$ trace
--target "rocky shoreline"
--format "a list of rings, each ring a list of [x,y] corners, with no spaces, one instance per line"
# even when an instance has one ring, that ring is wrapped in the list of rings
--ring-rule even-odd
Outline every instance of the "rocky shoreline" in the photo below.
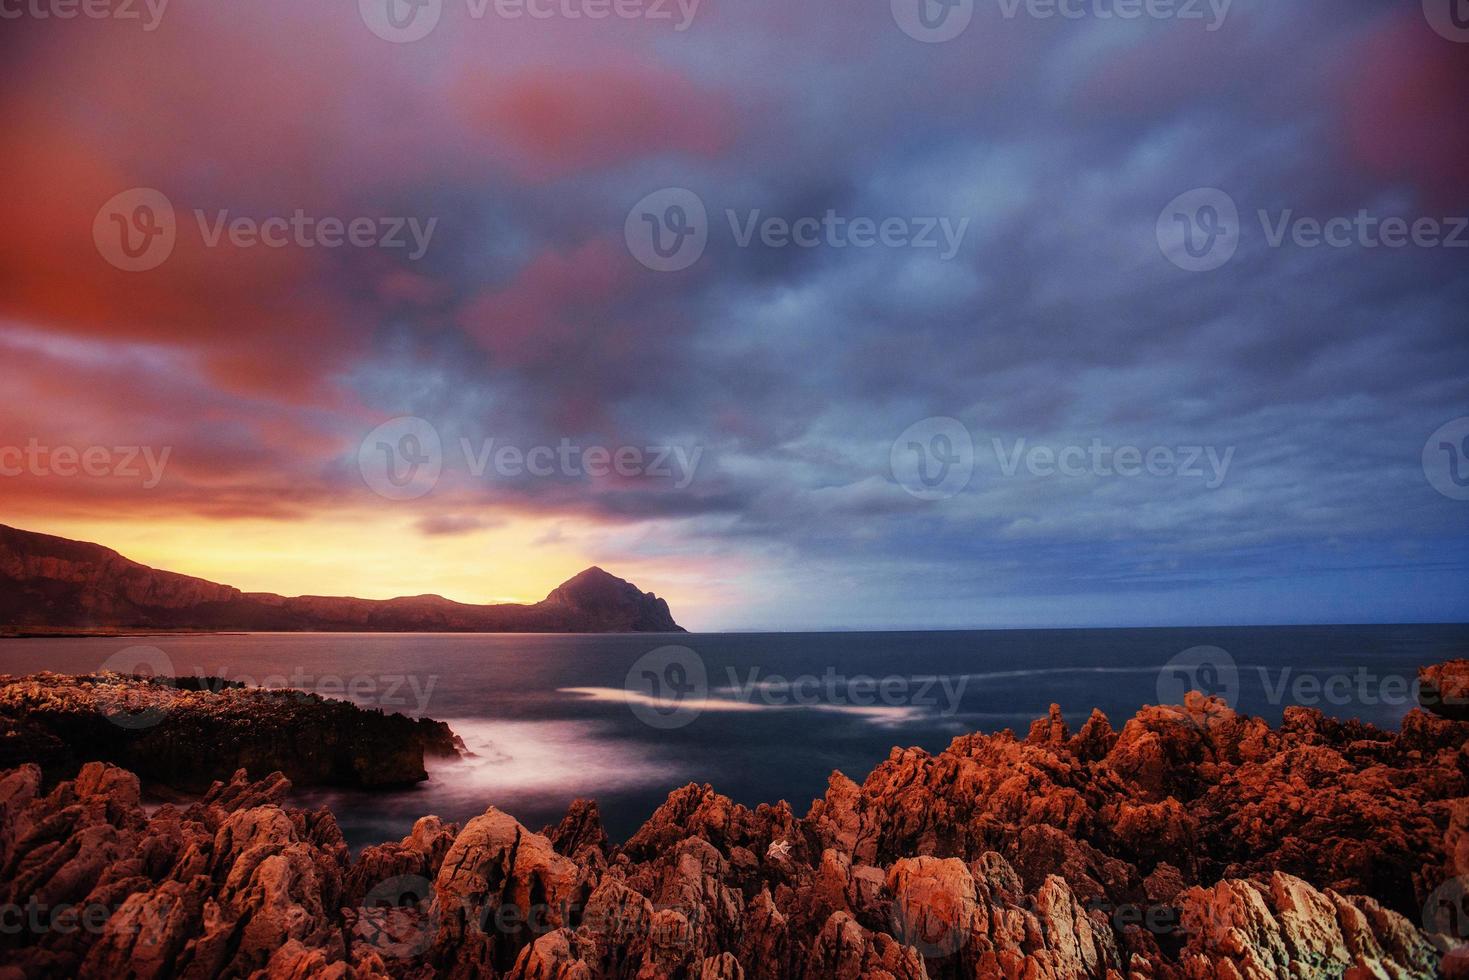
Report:
[[[44,673],[25,677],[0,676],[0,769],[35,762],[51,783],[73,776],[85,761],[106,761],[137,774],[145,783],[198,794],[240,769],[264,775],[279,772],[297,786],[331,785],[375,789],[409,786],[426,779],[425,758],[458,758],[462,746],[445,723],[383,712],[297,690],[249,688],[217,677],[147,678],[105,673],[75,676]]]
[[[96,762],[48,791],[42,768],[29,764],[0,773],[0,896],[6,919],[0,944],[1,977],[324,977],[703,978],[1192,978],[1410,978],[1464,975],[1460,959],[1469,853],[1469,724],[1414,709],[1397,732],[1330,720],[1314,709],[1290,708],[1278,730],[1194,693],[1183,707],[1147,707],[1117,731],[1099,712],[1073,734],[1055,708],[1022,738],[1009,732],[959,737],[941,754],[898,748],[859,785],[838,772],[803,817],[785,803],[745,809],[704,785],[677,789],[628,842],[610,844],[591,801],[577,801],[560,823],[535,834],[493,806],[462,827],[424,816],[401,842],[370,847],[353,860],[331,813],[286,807],[289,780],[277,773],[255,780],[242,771],[212,786],[200,802],[143,812],[135,774]]]

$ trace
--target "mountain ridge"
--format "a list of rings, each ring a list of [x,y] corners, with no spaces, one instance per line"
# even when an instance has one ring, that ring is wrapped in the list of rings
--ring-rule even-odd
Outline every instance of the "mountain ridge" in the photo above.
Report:
[[[56,630],[158,629],[181,630],[449,632],[685,632],[674,620],[665,600],[593,565],[532,604],[467,604],[434,595],[410,596],[381,600],[339,596],[290,596],[256,592],[140,564],[106,546],[0,525],[0,628]]]

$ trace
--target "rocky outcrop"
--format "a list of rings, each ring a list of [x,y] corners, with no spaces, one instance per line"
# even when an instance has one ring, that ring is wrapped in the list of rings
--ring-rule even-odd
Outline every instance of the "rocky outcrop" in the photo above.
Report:
[[[1395,734],[1294,709],[1277,730],[1217,702],[1191,697],[1186,706],[1145,709],[1118,732],[1098,714],[1073,735],[1055,711],[1022,739],[1009,732],[959,737],[941,754],[896,749],[861,785],[837,773],[803,818],[784,804],[746,809],[704,785],[678,789],[623,847],[608,843],[593,803],[577,800],[564,820],[536,835],[493,806],[461,828],[427,816],[400,842],[369,848],[353,861],[329,812],[285,808],[286,779],[232,776],[191,807],[142,811],[133,774],[94,762],[48,793],[34,765],[0,773],[0,901],[38,910],[22,930],[0,930],[0,976],[339,978],[507,977],[522,980],[621,978],[712,980],[1003,978],[1014,980],[1224,980],[1416,978],[1460,975],[1469,823],[1469,725],[1414,711]]]
[[[390,714],[295,690],[249,688],[217,678],[142,678],[108,674],[73,676],[43,674],[17,678],[0,675],[0,767],[37,762],[53,780],[71,775],[86,761],[107,761],[126,768],[150,782],[184,791],[201,791],[239,769],[261,773],[280,772],[298,785],[339,785],[374,788],[409,785],[426,779],[425,757],[458,758],[460,745],[445,723]]]
[[[1422,668],[1418,673],[1419,689],[1419,700],[1423,707],[1440,716],[1460,721],[1469,721],[1469,659],[1458,659]]]
[[[267,593],[245,593],[230,586],[150,568],[99,545],[0,526],[0,628],[13,633],[126,630],[162,630],[516,632],[681,632],[665,601],[595,567],[585,570],[534,604],[470,605],[431,595],[380,600],[315,596],[288,597]]]

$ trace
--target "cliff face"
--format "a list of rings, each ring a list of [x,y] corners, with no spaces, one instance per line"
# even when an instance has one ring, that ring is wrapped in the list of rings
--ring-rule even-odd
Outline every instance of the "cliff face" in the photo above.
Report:
[[[144,566],[102,546],[0,526],[0,626],[16,629],[140,629],[505,632],[681,632],[665,601],[597,568],[585,571],[552,592],[544,601],[531,605],[469,605],[433,595],[385,600],[308,596],[290,598],[268,593],[244,593],[232,587]]]
[[[1314,710],[1291,709],[1279,730],[1194,694],[1185,706],[1146,708],[1117,732],[1099,712],[1073,734],[1055,709],[1020,739],[1011,733],[962,736],[939,754],[897,749],[860,785],[837,772],[804,817],[784,803],[747,809],[703,785],[677,789],[624,846],[609,845],[593,803],[578,800],[559,824],[534,833],[494,806],[462,827],[425,816],[401,842],[369,848],[352,861],[330,812],[285,808],[283,778],[236,775],[194,806],[143,813],[134,776],[96,763],[48,794],[34,765],[0,773],[0,903],[91,915],[90,928],[0,930],[0,959],[23,977],[450,978],[712,980],[916,980],[950,978],[1026,980],[1245,980],[1462,976],[1464,886],[1469,872],[1469,724],[1412,712],[1398,733],[1330,721]]]

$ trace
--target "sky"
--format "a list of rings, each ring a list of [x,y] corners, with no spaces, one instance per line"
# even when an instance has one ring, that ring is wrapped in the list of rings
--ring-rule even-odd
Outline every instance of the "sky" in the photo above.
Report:
[[[436,593],[467,602],[532,601],[592,563],[667,597],[681,624],[703,630],[1462,621],[1469,617],[1469,421],[1469,126],[1469,34],[1431,0],[1244,0],[1128,6],[1127,0],[820,0],[404,0],[96,1],[87,17],[57,0],[6,0],[0,113],[0,523],[104,543],[141,562],[258,591],[379,597]]]

